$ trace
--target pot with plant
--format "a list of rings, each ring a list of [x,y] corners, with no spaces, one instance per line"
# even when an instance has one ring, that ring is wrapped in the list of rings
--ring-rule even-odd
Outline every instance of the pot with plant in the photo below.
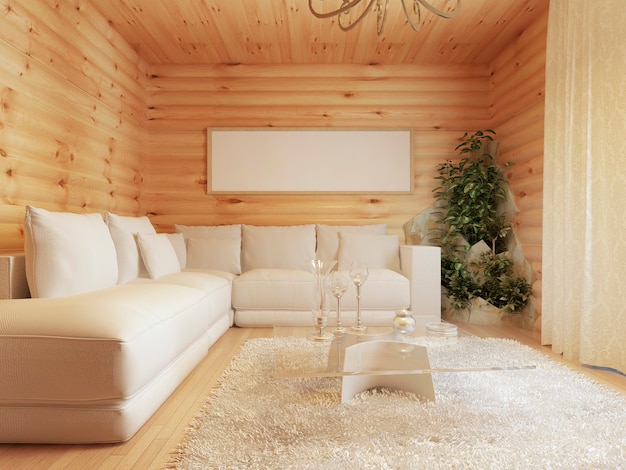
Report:
[[[509,313],[521,313],[531,296],[531,285],[518,271],[508,251],[507,240],[511,230],[508,214],[504,213],[502,204],[507,198],[507,181],[494,155],[497,144],[494,140],[495,132],[488,129],[471,135],[465,134],[456,148],[461,158],[457,161],[448,160],[437,167],[438,186],[433,190],[436,201],[435,219],[436,223],[435,233],[430,236],[442,247],[442,283],[449,308],[458,311],[467,310],[469,320],[473,300],[481,298],[490,304]]]

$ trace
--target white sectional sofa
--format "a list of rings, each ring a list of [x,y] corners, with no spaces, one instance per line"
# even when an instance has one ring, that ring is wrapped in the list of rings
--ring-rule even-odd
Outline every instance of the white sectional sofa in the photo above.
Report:
[[[368,262],[370,274],[362,290],[362,308],[365,324],[389,324],[397,308],[411,308],[418,324],[440,320],[440,255],[438,247],[400,246],[397,236],[386,235],[386,225],[345,226],[299,225],[284,227],[241,225],[207,226],[175,226],[176,234],[157,234],[147,217],[126,217],[115,215],[54,213],[28,206],[25,221],[25,272],[32,299],[0,300],[0,354],[3,359],[0,388],[0,442],[92,443],[126,441],[139,429],[206,354],[209,348],[230,326],[312,325],[311,304],[314,279],[307,266],[309,259],[335,259],[339,270],[346,270],[355,258]],[[356,298],[353,285],[342,299],[342,318],[347,325],[354,319]]]

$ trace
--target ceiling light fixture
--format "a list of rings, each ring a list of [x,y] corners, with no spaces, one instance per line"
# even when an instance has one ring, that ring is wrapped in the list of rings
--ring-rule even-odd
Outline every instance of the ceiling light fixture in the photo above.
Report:
[[[336,1],[341,1],[341,6],[335,10],[324,12],[314,7],[314,3],[321,5],[326,0],[309,0],[309,8],[312,14],[318,18],[329,18],[337,15],[339,27],[344,31],[348,31],[354,28],[357,24],[361,22],[366,15],[373,7],[376,12],[377,20],[377,32],[379,36],[382,34],[386,21],[389,4],[391,0],[333,0]],[[460,4],[461,0],[455,0],[456,4],[453,10],[449,12],[438,9],[431,5],[429,0],[399,0],[402,4],[403,9],[408,22],[414,31],[418,32],[422,24],[421,17],[421,8],[422,6],[431,12],[443,18],[449,19],[455,17],[460,9]]]

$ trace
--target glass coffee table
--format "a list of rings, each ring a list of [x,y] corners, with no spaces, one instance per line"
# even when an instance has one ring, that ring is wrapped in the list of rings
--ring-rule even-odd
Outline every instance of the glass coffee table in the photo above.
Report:
[[[271,355],[273,376],[277,378],[316,377],[342,377],[342,403],[348,400],[355,394],[368,388],[382,386],[410,391],[434,401],[435,397],[431,373],[531,369],[536,366],[529,364],[503,364],[499,362],[469,367],[455,367],[453,362],[448,366],[440,361],[432,368],[428,354],[436,354],[440,348],[454,347],[458,338],[472,336],[459,328],[451,325],[456,335],[440,335],[424,328],[417,327],[411,334],[398,334],[390,327],[369,327],[366,334],[355,334],[349,333],[336,337],[331,341],[313,341],[307,337],[314,327],[274,326],[273,331],[273,350]]]

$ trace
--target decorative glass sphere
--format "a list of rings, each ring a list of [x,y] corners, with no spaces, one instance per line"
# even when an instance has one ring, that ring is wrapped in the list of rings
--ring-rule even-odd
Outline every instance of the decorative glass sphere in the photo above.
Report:
[[[414,318],[409,310],[405,309],[401,309],[396,311],[395,316],[393,320],[393,327],[395,332],[403,334],[412,333],[415,329],[416,324]]]

